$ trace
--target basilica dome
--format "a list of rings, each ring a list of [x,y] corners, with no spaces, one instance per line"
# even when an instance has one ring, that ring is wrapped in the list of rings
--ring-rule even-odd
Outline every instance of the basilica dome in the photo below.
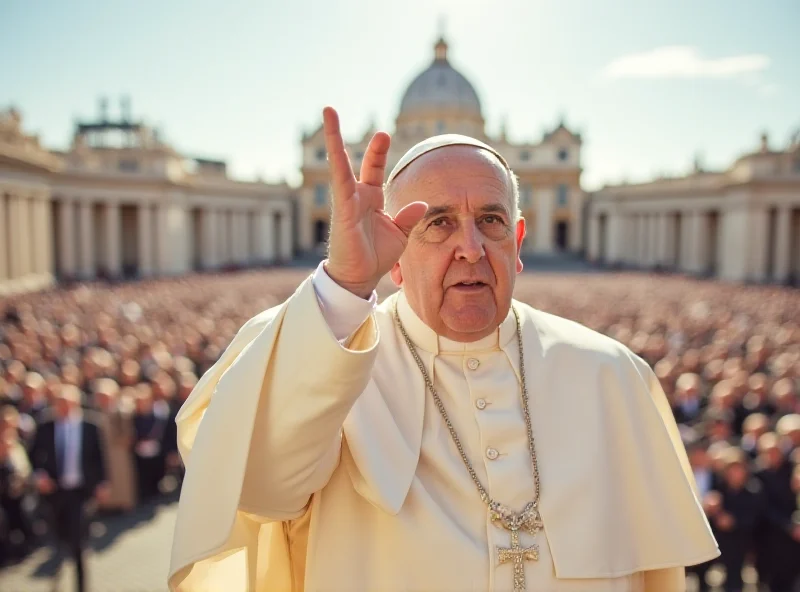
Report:
[[[481,108],[478,96],[471,83],[459,72],[450,65],[447,58],[447,44],[442,38],[435,44],[435,55],[433,63],[413,80],[403,96],[400,109],[400,117],[407,117],[430,112],[445,110],[462,114],[481,117]]]
[[[480,101],[472,84],[458,71],[448,61],[448,46],[444,39],[440,38],[434,47],[434,60],[425,70],[415,77],[404,93],[396,121],[395,138],[400,141],[399,149],[430,136],[447,133],[457,133],[481,139],[485,136],[484,129],[485,124],[481,111]]]

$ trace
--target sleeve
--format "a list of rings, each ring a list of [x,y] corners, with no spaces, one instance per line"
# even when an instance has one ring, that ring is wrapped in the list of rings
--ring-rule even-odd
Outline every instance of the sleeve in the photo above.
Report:
[[[365,300],[340,286],[325,272],[323,260],[316,269],[312,277],[312,283],[325,321],[336,339],[342,342],[355,332],[364,322],[376,306],[377,296],[374,290],[369,300]]]
[[[174,530],[169,580],[170,590],[211,590],[219,587],[209,584],[216,573],[227,590],[284,589],[274,578],[287,578],[288,561],[280,524],[304,516],[311,496],[325,486],[339,463],[343,422],[370,380],[378,348],[378,330],[374,315],[370,315],[344,344],[337,340],[326,322],[310,277],[286,302],[249,320],[242,328],[218,361],[202,376],[176,417],[179,450],[186,469]],[[256,585],[263,577],[270,581],[269,588]],[[267,556],[266,574],[261,574],[261,563]]]
[[[303,283],[289,300],[279,307],[252,319],[240,331],[219,360],[201,379],[177,416],[178,445],[187,470],[186,487],[205,487],[208,480],[243,465],[240,493],[237,497],[239,510],[271,520],[289,520],[302,515],[311,495],[323,488],[339,461],[342,425],[350,409],[369,381],[377,350],[378,338],[377,327],[370,314],[347,342],[347,347],[336,339],[325,319],[311,280]]]

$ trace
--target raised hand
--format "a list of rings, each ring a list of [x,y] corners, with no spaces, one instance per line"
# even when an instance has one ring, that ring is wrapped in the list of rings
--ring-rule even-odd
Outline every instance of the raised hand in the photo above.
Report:
[[[427,203],[413,202],[404,207],[393,217],[384,211],[383,183],[390,141],[389,135],[378,131],[370,141],[362,163],[360,177],[356,180],[344,146],[337,113],[331,106],[323,110],[324,132],[332,183],[332,217],[329,241],[329,253],[325,268],[329,276],[340,285],[357,295],[368,298],[380,280],[399,259],[405,249],[410,231],[427,211]]]

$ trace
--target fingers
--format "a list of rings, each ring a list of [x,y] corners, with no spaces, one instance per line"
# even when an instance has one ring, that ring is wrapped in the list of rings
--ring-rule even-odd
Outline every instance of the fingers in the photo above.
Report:
[[[415,225],[423,218],[426,213],[428,208],[428,204],[421,202],[412,202],[401,209],[394,218],[395,225],[399,227],[403,232],[407,237]]]
[[[362,163],[360,175],[360,182],[378,187],[382,187],[385,174],[385,170],[390,143],[390,136],[384,132],[377,132],[372,138],[368,146]]]
[[[325,141],[333,189],[333,195],[334,201],[348,199],[354,194],[356,181],[349,159],[346,153],[340,129],[338,113],[331,107],[326,107],[323,111],[323,124]]]

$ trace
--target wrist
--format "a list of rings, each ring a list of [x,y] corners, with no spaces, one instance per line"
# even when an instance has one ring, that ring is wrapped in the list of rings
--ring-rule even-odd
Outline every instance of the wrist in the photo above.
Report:
[[[337,273],[336,269],[330,265],[329,259],[323,262],[323,268],[326,274],[338,285],[355,295],[365,300],[369,300],[377,285],[376,283],[366,282],[350,282],[342,278],[342,274]]]

